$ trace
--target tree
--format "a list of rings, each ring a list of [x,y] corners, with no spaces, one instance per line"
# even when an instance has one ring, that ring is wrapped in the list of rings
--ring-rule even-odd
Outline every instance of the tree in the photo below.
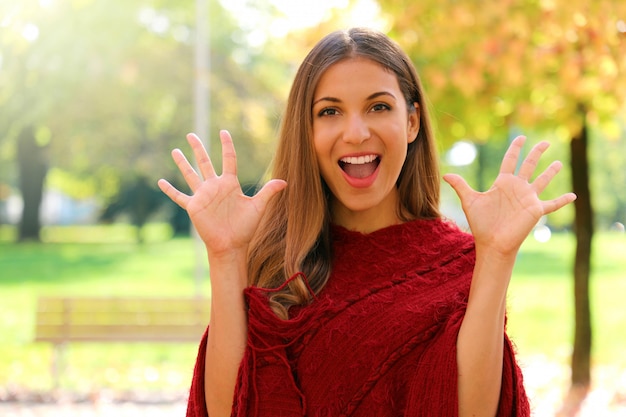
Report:
[[[593,222],[592,200],[589,188],[588,144],[590,125],[603,130],[608,137],[616,137],[620,131],[614,122],[620,105],[626,98],[626,3],[611,1],[554,0],[532,1],[510,0],[486,4],[476,0],[427,2],[381,1],[380,5],[389,16],[391,35],[407,48],[420,68],[436,107],[435,114],[445,141],[452,141],[464,137],[485,142],[516,125],[538,132],[550,132],[570,143],[572,182],[573,191],[579,196],[575,204],[575,230],[577,244],[574,271],[575,295],[575,334],[572,361],[572,391],[589,389],[590,379],[591,325],[589,302],[590,257],[592,248]]]
[[[14,163],[18,162],[16,144],[26,137],[25,132],[49,131],[45,144],[50,174],[46,183],[77,197],[99,195],[105,202],[114,200],[122,184],[138,177],[146,177],[152,185],[159,176],[174,177],[177,172],[169,156],[170,149],[184,145],[184,136],[192,127],[191,95],[193,74],[192,56],[193,8],[189,4],[166,0],[129,1],[113,5],[105,0],[63,0],[52,2],[26,1],[1,3],[0,101],[3,111],[0,115],[0,155],[9,162],[0,170],[0,181],[16,185]],[[217,1],[212,1],[210,9],[212,70],[211,75],[212,114],[215,136],[218,128],[227,128],[233,133],[240,155],[242,181],[249,183],[258,182],[270,160],[279,100],[272,84],[263,79],[271,54],[250,54],[232,19]],[[30,191],[21,189],[22,197]]]
[[[41,204],[45,177],[47,170],[47,166],[46,147],[37,143],[36,136],[31,126],[29,126],[21,131],[17,146],[17,157],[19,169],[19,182],[23,197],[23,214],[20,223],[18,237],[20,241],[29,240],[38,240],[40,227],[39,216],[39,208]]]
[[[104,24],[107,18],[112,18],[114,14],[101,8],[91,14],[83,12],[89,3],[70,1],[56,4],[28,0],[23,2],[2,3],[3,22],[0,26],[2,40],[0,81],[2,86],[0,101],[3,111],[0,117],[0,130],[5,133],[0,138],[0,144],[3,154],[14,155],[20,175],[20,189],[24,203],[20,229],[20,239],[39,239],[39,208],[50,155],[54,153],[55,143],[64,148],[64,154],[68,156],[67,142],[59,138],[54,126],[59,123],[64,109],[73,104],[74,95],[85,85],[85,81],[95,79],[104,69],[103,63],[116,51],[99,48],[98,41],[105,40],[107,31]],[[84,36],[75,36],[80,32]],[[75,121],[70,118],[67,122]]]

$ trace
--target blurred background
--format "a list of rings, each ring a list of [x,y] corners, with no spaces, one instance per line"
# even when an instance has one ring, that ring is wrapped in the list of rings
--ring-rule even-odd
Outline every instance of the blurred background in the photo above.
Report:
[[[220,170],[219,129],[231,131],[238,152],[240,181],[249,194],[264,181],[276,142],[282,110],[297,66],[313,44],[331,30],[365,25],[388,33],[409,53],[424,83],[440,146],[442,171],[461,173],[476,189],[488,189],[510,140],[521,132],[529,137],[528,147],[542,139],[553,143],[545,160],[560,159],[565,169],[541,197],[550,198],[572,189],[578,196],[576,203],[542,220],[524,244],[509,293],[509,332],[517,347],[536,416],[626,416],[626,311],[623,300],[626,283],[626,2],[614,0],[505,0],[487,3],[479,0],[339,0],[335,1],[243,0],[125,0],[0,0],[0,414],[10,416],[43,415],[182,415],[197,349],[197,342],[69,342],[65,349],[38,339],[38,300],[43,297],[159,298],[210,299],[209,276],[202,249],[191,236],[189,218],[156,189],[156,180],[166,177],[180,186],[182,181],[170,157],[171,148],[185,148],[185,134],[193,130],[202,137]],[[464,220],[455,195],[444,185],[442,210],[463,226]]]

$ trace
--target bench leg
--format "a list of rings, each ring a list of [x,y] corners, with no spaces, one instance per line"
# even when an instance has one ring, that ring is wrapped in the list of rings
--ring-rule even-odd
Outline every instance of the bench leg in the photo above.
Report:
[[[56,390],[60,388],[60,379],[62,375],[63,371],[65,367],[66,353],[66,343],[58,343],[53,346],[52,366],[51,373],[53,381],[53,388]]]

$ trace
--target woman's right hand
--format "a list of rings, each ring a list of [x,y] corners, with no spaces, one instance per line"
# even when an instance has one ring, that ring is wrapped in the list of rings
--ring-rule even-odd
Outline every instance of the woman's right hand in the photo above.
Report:
[[[198,173],[191,165],[180,150],[176,149],[171,152],[174,160],[191,190],[191,196],[178,190],[165,180],[159,180],[158,185],[164,193],[188,213],[199,235],[205,244],[211,269],[211,284],[212,292],[210,328],[204,362],[212,364],[204,369],[204,393],[208,414],[212,416],[229,416],[231,412],[238,371],[247,345],[247,323],[243,289],[247,282],[247,250],[269,200],[286,186],[285,180],[271,180],[253,197],[245,197],[237,178],[237,168],[235,151],[230,134],[221,130],[223,167],[222,174],[218,176],[200,139],[194,133],[186,136],[193,151],[198,167]]]
[[[223,163],[222,174],[218,176],[208,155],[200,139],[194,134],[188,134],[187,139],[192,149],[198,165],[199,173],[192,167],[180,149],[172,150],[172,156],[187,183],[191,189],[193,195],[188,195],[178,190],[163,178],[158,183],[161,190],[173,201],[188,212],[189,216],[199,235],[205,244],[210,259],[227,258],[240,250],[245,250],[258,226],[269,200],[287,185],[285,181],[276,179],[270,181],[253,197],[246,196],[243,192],[237,177],[237,166],[236,155],[232,139],[229,133],[224,130],[220,132]]]

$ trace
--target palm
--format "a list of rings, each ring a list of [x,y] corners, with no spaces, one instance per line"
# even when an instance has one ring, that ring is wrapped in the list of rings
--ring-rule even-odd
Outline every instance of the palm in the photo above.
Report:
[[[196,229],[206,245],[214,251],[220,252],[226,250],[243,246],[249,241],[258,223],[260,214],[254,205],[254,200],[243,195],[236,177],[232,178],[224,175],[218,180],[212,180],[206,181],[196,190],[186,206],[188,213]]]
[[[159,186],[171,199],[187,211],[199,235],[207,247],[209,254],[218,255],[246,247],[257,227],[268,200],[285,186],[284,181],[272,180],[254,197],[248,197],[243,194],[237,177],[235,152],[230,135],[226,132],[221,132],[221,137],[223,152],[223,172],[221,176],[216,175],[212,164],[200,140],[194,135],[189,135],[188,140],[194,152],[202,177],[193,169],[180,150],[173,151],[173,157],[193,193],[189,196],[177,190],[165,180],[159,181]]]
[[[515,247],[519,241],[524,239],[543,214],[543,210],[541,202],[532,188],[527,182],[509,174],[500,174],[489,191],[482,193],[473,193],[463,202],[463,207],[471,227],[472,232],[479,243],[500,242],[503,251],[508,251]]]
[[[456,175],[447,175],[443,177],[450,183],[458,194],[476,242],[477,247],[487,247],[500,253],[507,254],[516,251],[542,216],[557,210],[574,199],[574,195],[570,193],[563,195],[556,199],[547,201],[540,200],[539,195],[559,171],[562,164],[555,162],[532,182],[529,181],[536,167],[541,154],[547,149],[548,144],[543,142],[535,146],[523,162],[517,175],[513,174],[525,139],[519,136],[511,145],[503,160],[499,175],[490,189],[482,193],[471,189],[463,179]]]

